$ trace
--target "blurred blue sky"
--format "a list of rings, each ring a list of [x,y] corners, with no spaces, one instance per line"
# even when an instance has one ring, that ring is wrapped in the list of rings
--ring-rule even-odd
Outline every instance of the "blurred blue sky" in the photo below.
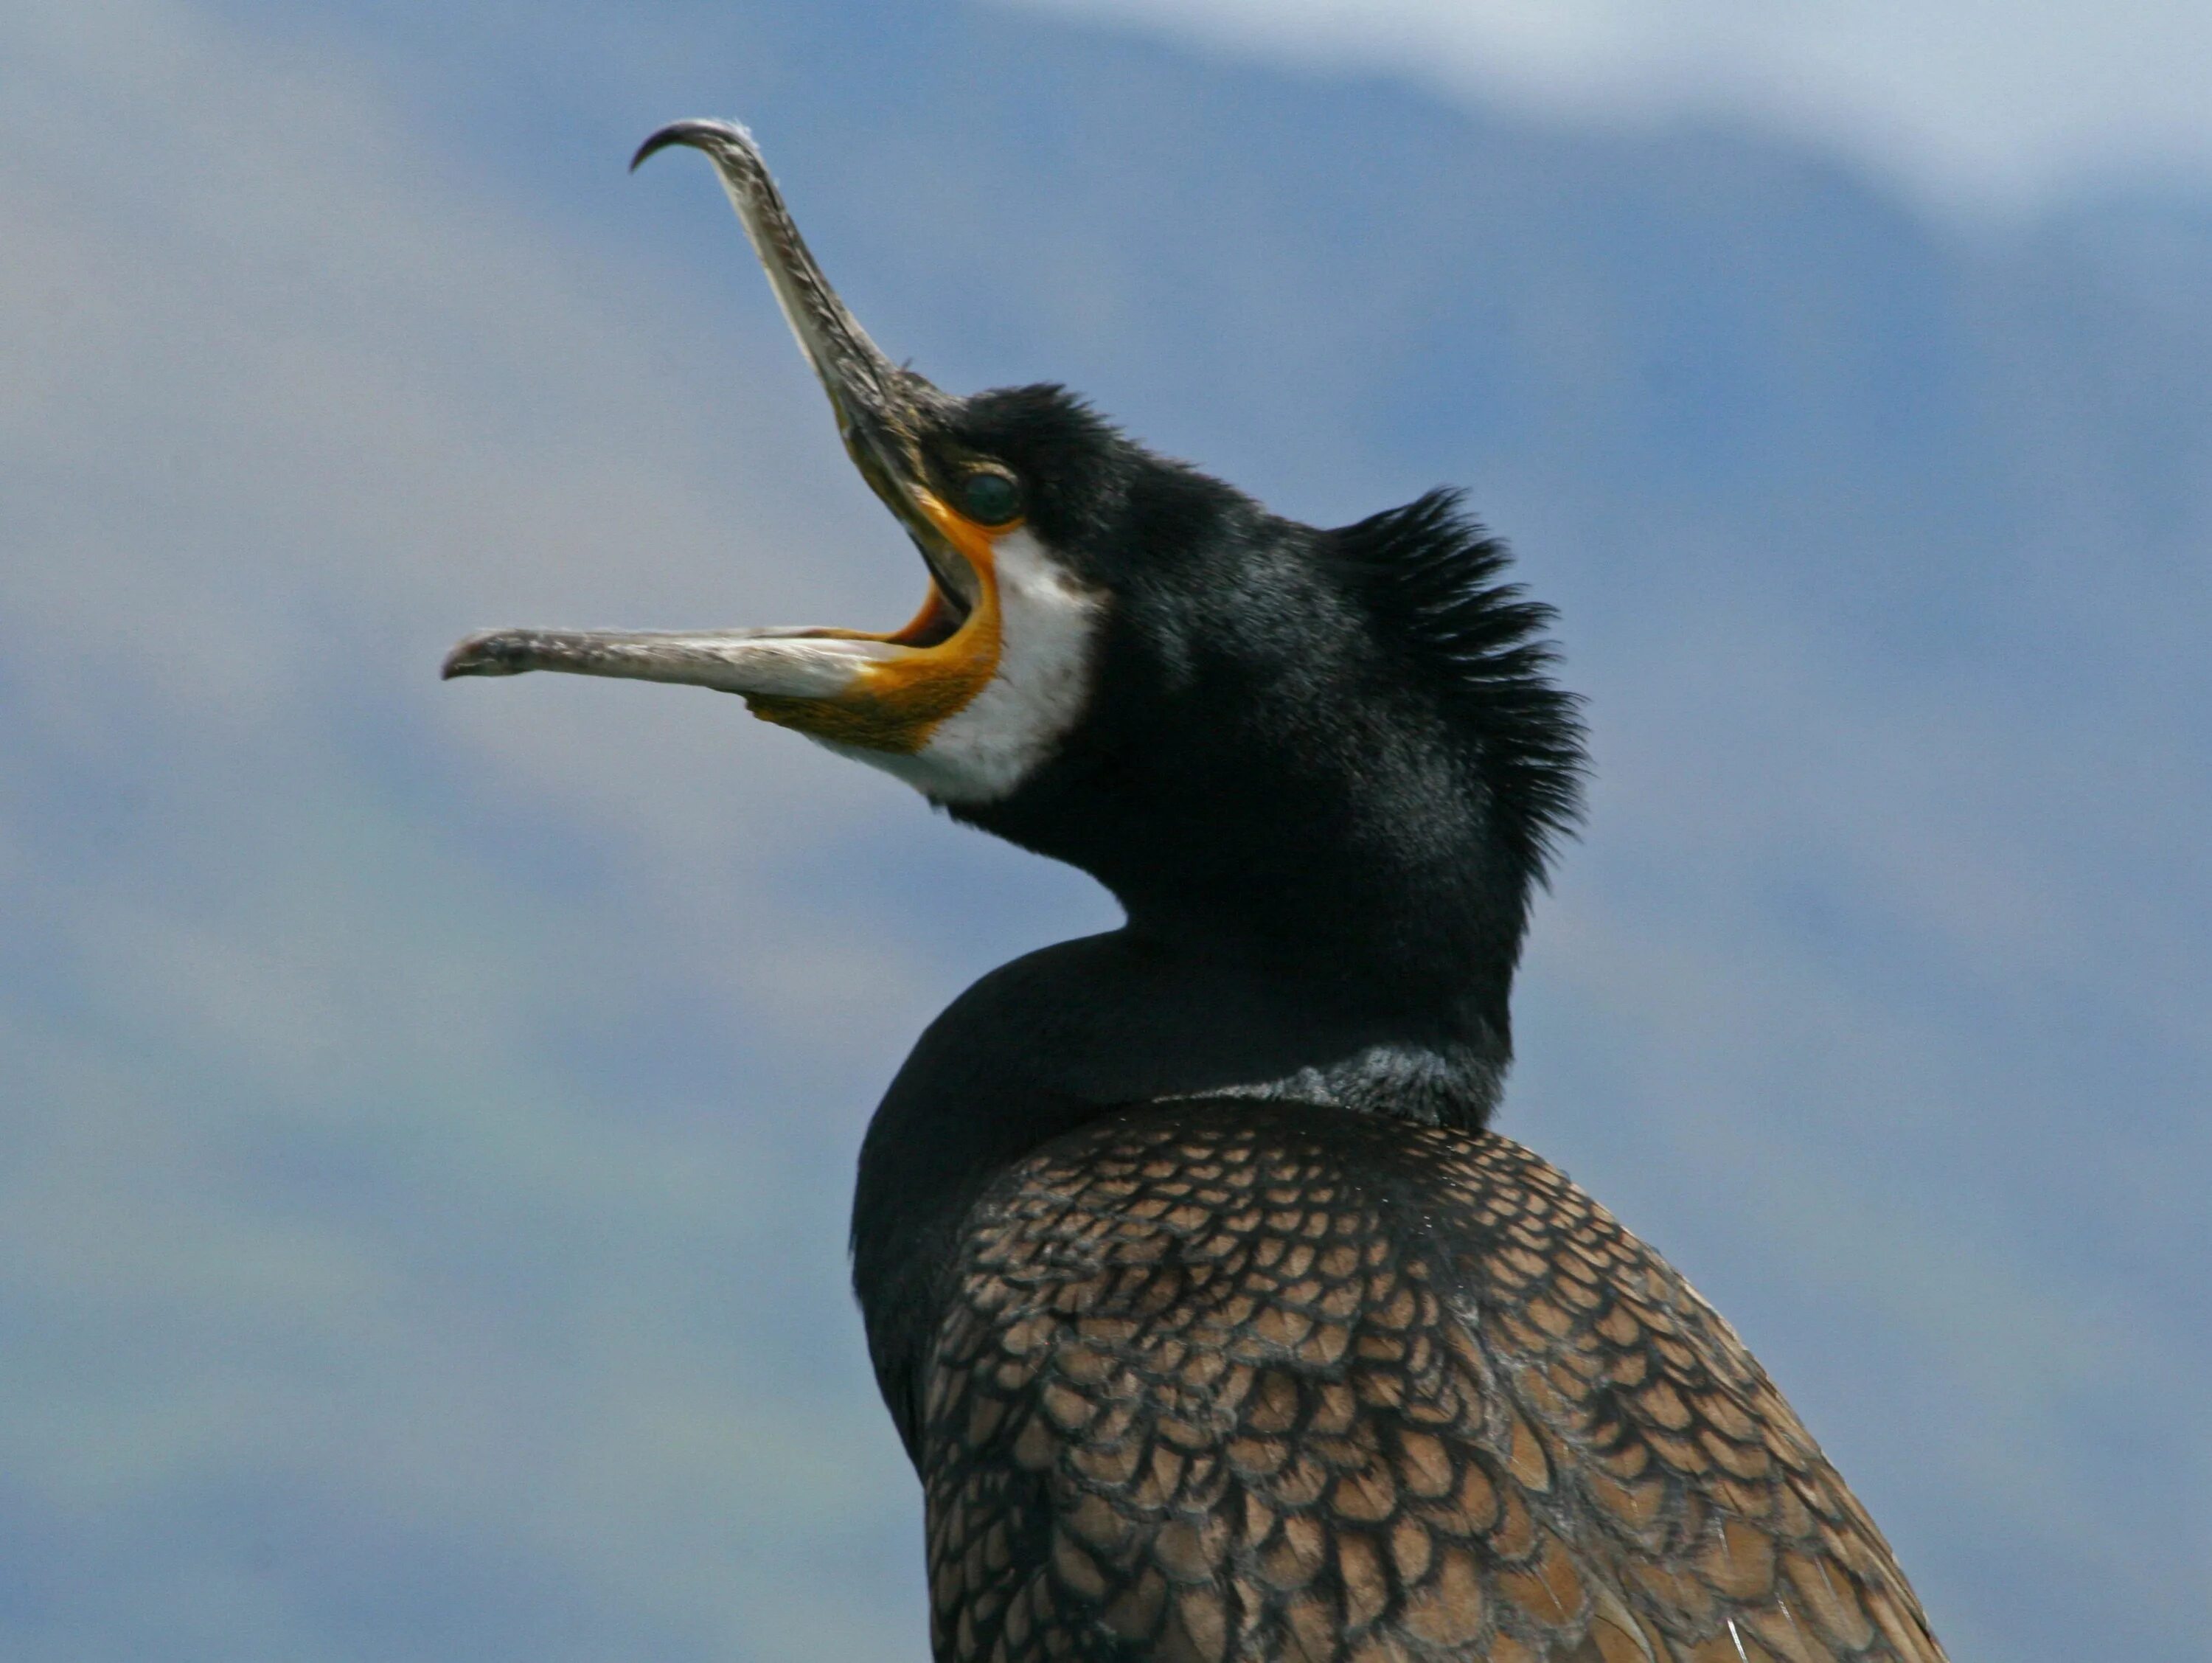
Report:
[[[2212,1342],[2207,816],[2212,809],[2212,168],[2148,71],[2133,99],[2106,36],[2186,43],[2189,15],[2031,9],[1998,58],[2095,64],[2112,96],[2043,139],[2001,76],[1899,149],[1730,94],[1781,52],[1745,8],[1700,0],[1696,74],[1587,0],[1510,88],[1443,72],[1432,7],[1387,7],[1353,46],[1319,0],[1267,27],[1225,0],[1197,34],[1073,6],[274,4],[105,0],[0,12],[0,1654],[29,1662],[922,1657],[916,1493],[870,1384],[842,1264],[850,1163],[874,1096],[927,1017],[991,964],[1112,917],[1087,883],[952,827],[897,788],[695,692],[558,679],[441,687],[442,649],[478,624],[897,620],[919,591],[913,556],[858,483],[704,167],[621,168],[662,120],[714,113],[753,124],[831,272],[878,339],[949,387],[1065,379],[1141,434],[1305,518],[1336,522],[1453,481],[1517,545],[1591,704],[1600,770],[1592,825],[1536,923],[1505,1130],[1564,1163],[1733,1317],[1885,1524],[1958,1658],[2201,1660],[2212,1641]],[[1857,58],[1820,40],[1787,60],[1917,109],[1964,84],[1887,74],[1880,31]]]

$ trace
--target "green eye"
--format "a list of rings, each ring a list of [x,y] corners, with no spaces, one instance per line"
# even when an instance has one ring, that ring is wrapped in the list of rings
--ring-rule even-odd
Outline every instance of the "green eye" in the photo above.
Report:
[[[1018,517],[1021,508],[1021,492],[1013,480],[1004,474],[988,471],[979,471],[968,474],[957,486],[960,509],[968,518],[983,526],[1001,526]]]

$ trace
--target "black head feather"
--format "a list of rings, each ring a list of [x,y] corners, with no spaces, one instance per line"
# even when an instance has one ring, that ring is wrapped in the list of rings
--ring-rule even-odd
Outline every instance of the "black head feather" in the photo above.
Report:
[[[1326,534],[1322,549],[1373,612],[1376,648],[1399,655],[1405,673],[1433,691],[1454,727],[1480,746],[1481,776],[1492,796],[1492,834],[1512,844],[1531,876],[1542,882],[1559,841],[1580,822],[1588,763],[1580,697],[1557,687],[1550,674],[1558,655],[1547,634],[1556,613],[1504,578],[1510,562],[1507,546],[1463,510],[1457,490],[1436,489],[1413,502]]]

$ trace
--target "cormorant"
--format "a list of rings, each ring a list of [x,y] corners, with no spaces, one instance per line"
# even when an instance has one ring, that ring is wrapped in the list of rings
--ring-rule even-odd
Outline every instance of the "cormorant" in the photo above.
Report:
[[[1487,1128],[1510,1057],[1508,1002],[1534,886],[1578,811],[1583,753],[1576,702],[1553,682],[1546,609],[1504,580],[1505,554],[1442,492],[1334,531],[1287,521],[1217,479],[1141,448],[1057,386],[950,397],[873,346],[811,259],[748,134],[722,122],[684,121],[658,131],[636,155],[693,146],[714,161],[832,406],[850,457],[921,551],[931,582],[922,609],[896,633],[783,628],[648,634],[514,630],[471,636],[446,661],[447,677],[548,670],[694,684],[742,695],[756,714],[903,778],[955,817],[1096,875],[1127,910],[1122,929],[1037,951],[983,978],[930,1026],[887,1091],[862,1147],[850,1247],[880,1390],[925,1486],[932,1639],[939,1660],[1489,1660],[1489,1663],[1785,1663],[1942,1656],[1884,1538],[1733,1331],[1672,1269],[1553,1167]]]

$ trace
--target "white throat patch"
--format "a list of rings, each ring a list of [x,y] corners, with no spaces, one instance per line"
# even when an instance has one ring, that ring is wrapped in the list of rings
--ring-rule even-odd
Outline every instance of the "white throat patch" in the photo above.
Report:
[[[920,751],[901,754],[821,740],[836,753],[872,764],[904,780],[933,801],[951,805],[986,803],[1008,795],[1050,755],[1080,716],[1091,692],[1092,660],[1104,597],[1080,585],[1028,529],[1023,527],[994,539],[994,561],[1002,630],[1000,654],[994,678],[967,705],[939,723]]]

